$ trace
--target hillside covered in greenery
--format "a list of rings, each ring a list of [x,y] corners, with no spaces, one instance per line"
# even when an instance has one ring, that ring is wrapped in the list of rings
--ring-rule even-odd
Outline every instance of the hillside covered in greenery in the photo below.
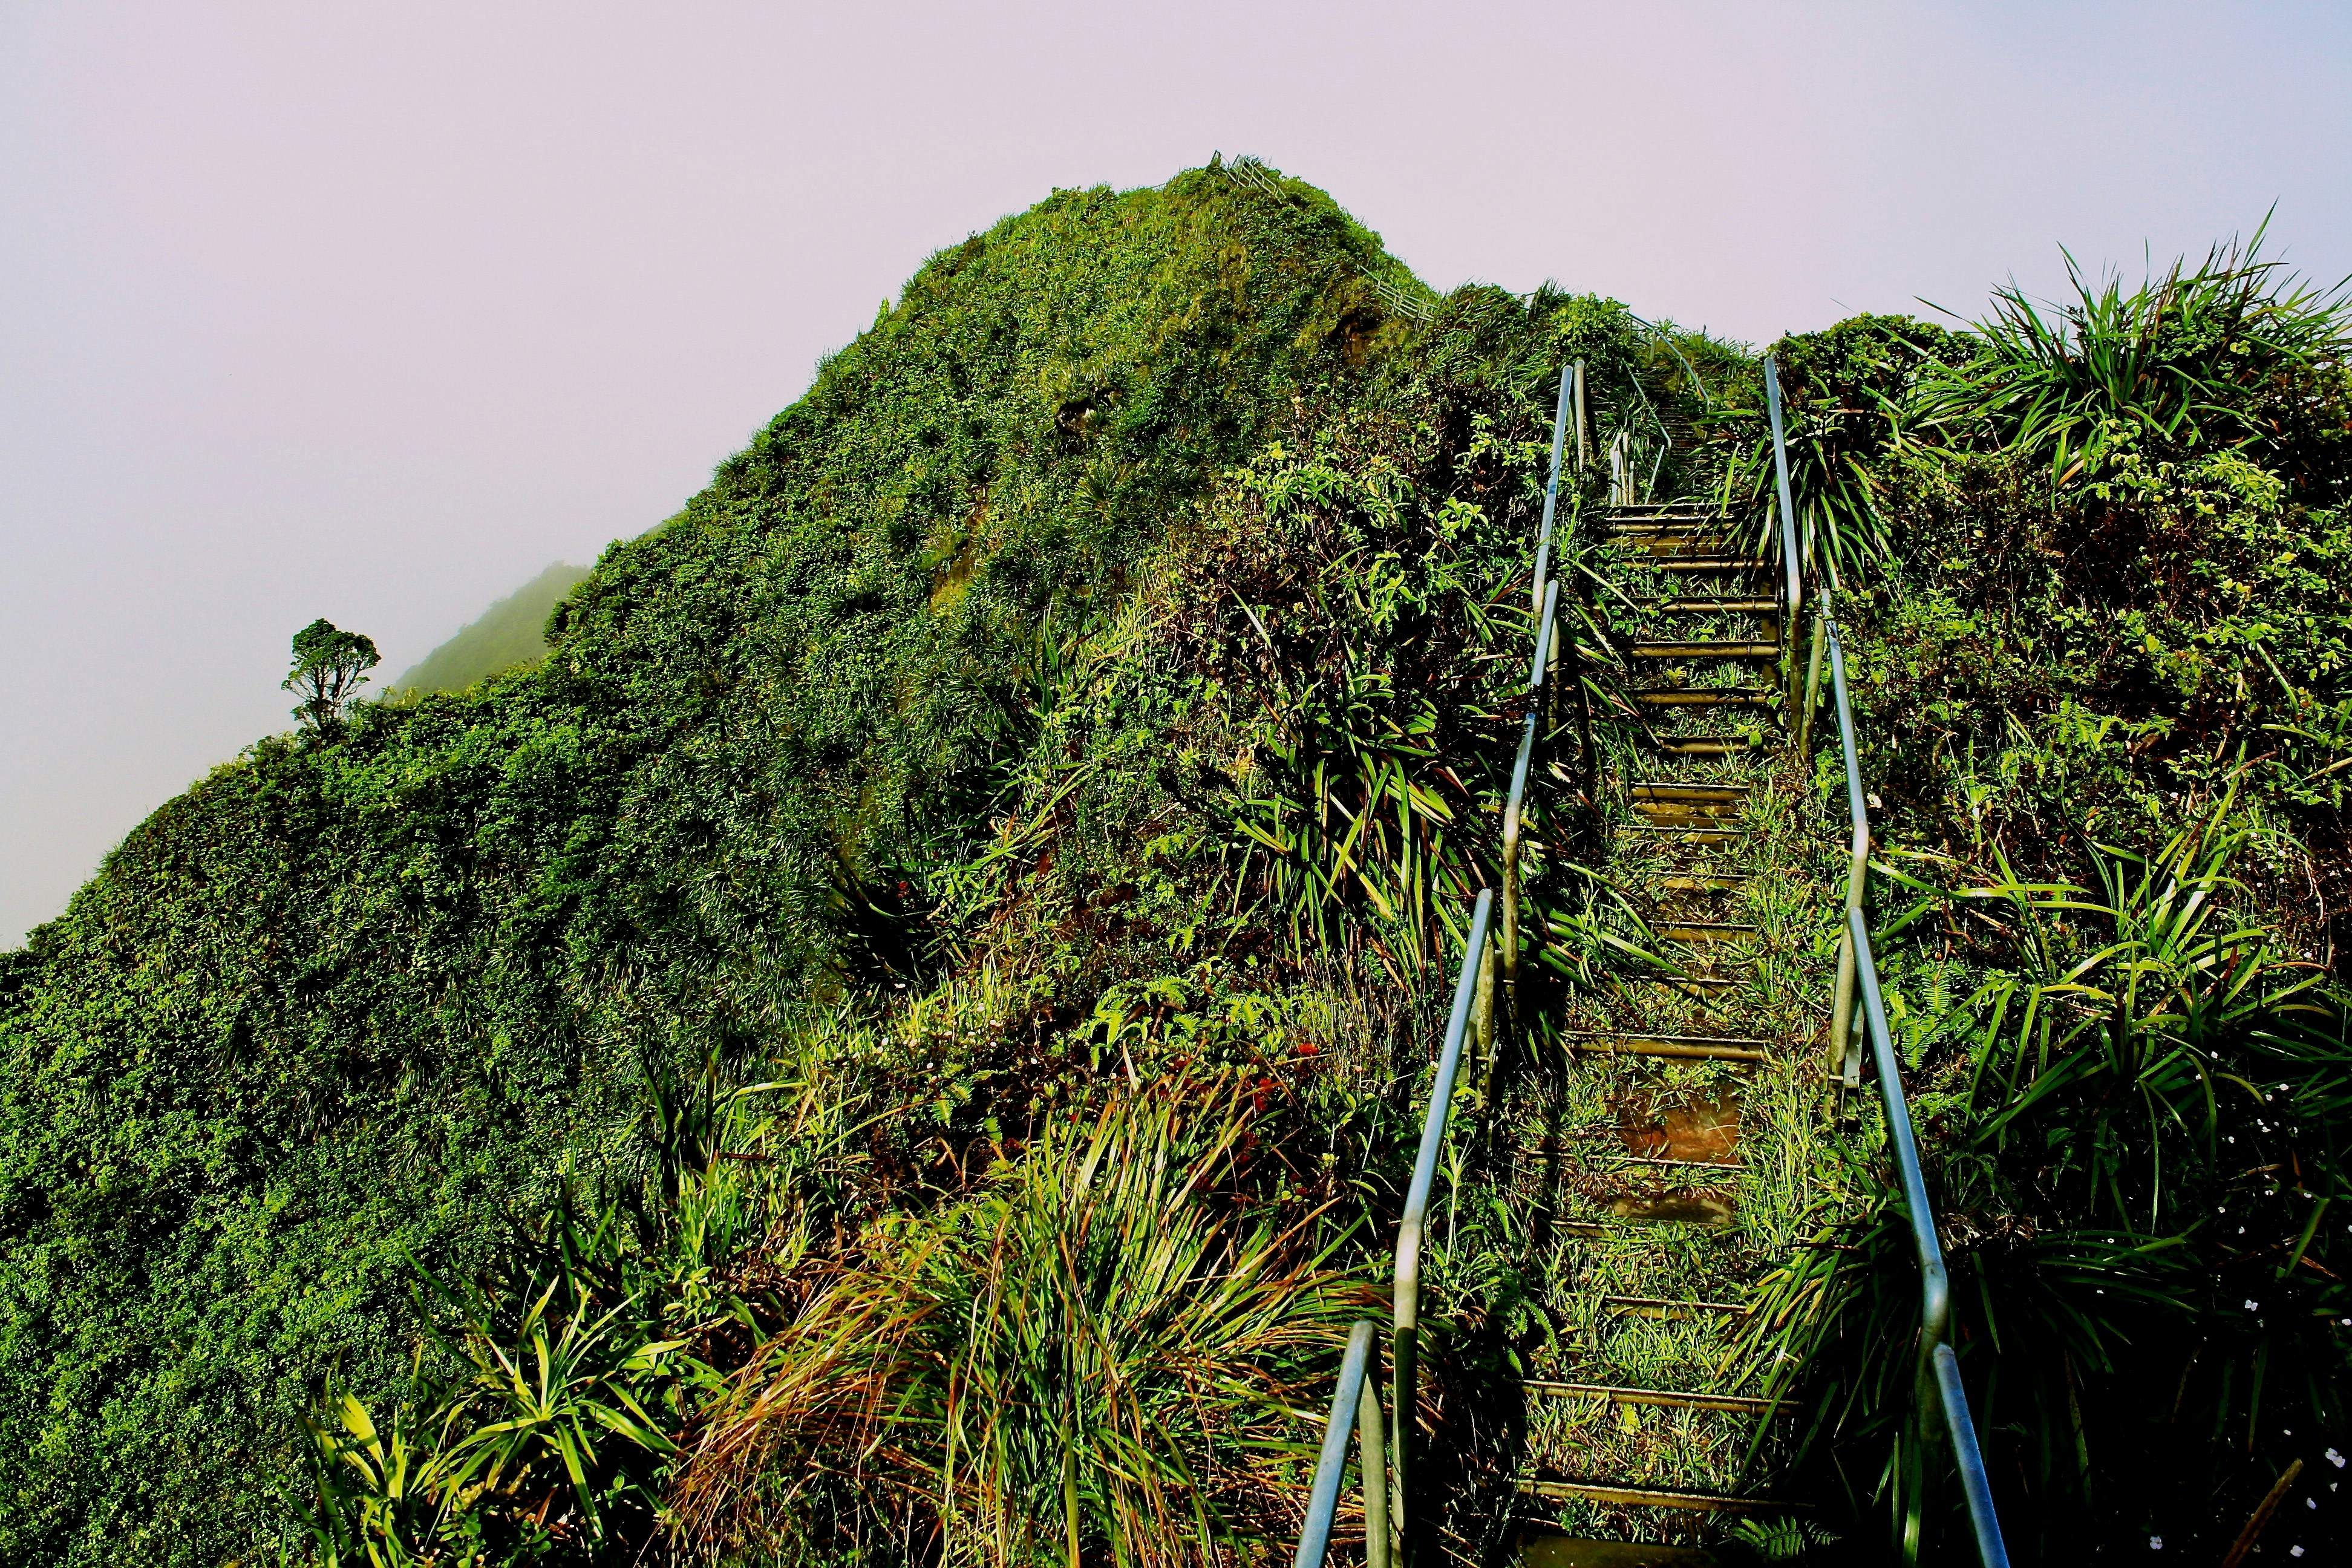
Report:
[[[499,599],[391,684],[395,692],[451,693],[543,657],[549,648],[543,633],[549,617],[571,589],[589,574],[586,569],[563,563],[553,563],[514,592]]]
[[[1251,163],[1191,171],[1151,191],[1066,191],[944,251],[675,518],[608,552],[554,609],[543,661],[258,742],[134,830],[62,916],[0,965],[0,1558],[19,1563],[1255,1562],[1286,1557],[1345,1322],[1381,1307],[1383,1259],[1467,897],[1492,880],[1528,624],[1526,590],[1560,364],[1586,361],[1601,438],[1686,427],[1646,482],[1765,507],[1758,359],[1586,295],[1426,290],[1324,194]],[[2229,251],[2137,292],[2090,285],[2062,331],[2013,298],[1971,332],[1873,317],[1779,344],[1810,570],[1835,588],[1895,900],[1873,909],[1959,1289],[1964,1363],[2021,1561],[2144,1534],[2221,1550],[2285,1465],[2342,1442],[2352,1073],[2340,983],[2352,762],[2352,396],[2343,304]],[[1919,1490],[1908,1394],[1917,1286],[1889,1199],[1821,1213],[1819,1267],[1776,1279],[1754,1349],[1806,1413],[1801,1477],[1868,1561]],[[1440,1374],[1423,1421],[1499,1469],[1509,1440],[1444,1372],[1546,1333],[1519,1258],[1463,1215],[1429,1305]],[[1550,986],[1590,984],[1633,945],[1559,826],[1534,883]],[[1589,599],[1580,650],[1593,704],[1615,701],[1621,607]],[[1843,863],[1833,754],[1816,775],[1824,866]],[[1934,1495],[1927,1552],[1957,1542],[1955,1499]],[[1851,1190],[1884,1194],[1884,1165],[1863,1154]]]

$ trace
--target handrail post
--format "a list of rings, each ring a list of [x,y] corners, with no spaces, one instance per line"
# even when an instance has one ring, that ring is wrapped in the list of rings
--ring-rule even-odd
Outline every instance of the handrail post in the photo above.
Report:
[[[1585,362],[1580,358],[1573,365],[1574,406],[1577,461],[1577,471],[1580,477],[1587,469],[1588,423]]]
[[[1366,1537],[1366,1568],[1391,1568],[1391,1523],[1387,1473],[1387,1452],[1377,1376],[1368,1373],[1358,1396],[1358,1418],[1360,1483]],[[1350,1340],[1360,1335],[1366,1342],[1368,1364],[1379,1328],[1375,1321],[1365,1320],[1357,1322]]]
[[[1799,714],[1796,730],[1798,757],[1809,763],[1811,758],[1811,731],[1818,708],[1825,647],[1822,616],[1826,614],[1826,603],[1816,608],[1811,637],[1803,703]]]
[[[1842,938],[1832,1024],[1828,1041],[1829,1072],[1849,1089],[1860,1088],[1862,1042],[1855,1027],[1856,955],[1852,933],[1864,912],[1870,847],[1867,799],[1863,792],[1843,649],[1833,618],[1821,616],[1832,666],[1833,694],[1848,788],[1848,804],[1853,834],[1845,895],[1846,935]]]
[[[1781,635],[1785,651],[1788,707],[1793,710],[1797,704],[1800,675],[1795,652],[1802,599],[1801,557],[1798,542],[1786,460],[1780,383],[1775,362],[1769,354],[1764,360],[1764,374],[1773,451],[1784,563],[1784,592],[1786,605]],[[1791,725],[1792,739],[1797,726]]]
[[[1431,1194],[1488,941],[1495,895],[1490,888],[1478,893],[1400,1231],[1396,1256],[1391,1366],[1393,1482],[1400,1529],[1396,1555],[1410,1562],[1415,1523],[1412,1481],[1412,1454],[1418,1400],[1418,1323],[1421,1289],[1421,1264]]]
[[[1502,837],[1502,923],[1500,953],[1507,1026],[1516,1038],[1522,1016],[1519,1007],[1520,944],[1522,879],[1520,866],[1526,803],[1542,726],[1539,712],[1556,659],[1558,579],[1547,584],[1538,622],[1536,647],[1527,689],[1530,710],[1526,718],[1505,806]],[[1492,1075],[1491,1052],[1486,1070]]]

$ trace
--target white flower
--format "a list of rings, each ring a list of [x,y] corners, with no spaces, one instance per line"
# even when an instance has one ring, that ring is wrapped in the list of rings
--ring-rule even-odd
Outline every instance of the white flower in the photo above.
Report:
[[[2163,1547],[2163,1538],[2159,1535],[2150,1535],[2149,1540],[2149,1549],[2153,1551],[2161,1551]]]
[[[2251,1311],[2259,1310],[2259,1304],[2255,1300],[2249,1299],[2244,1300],[2243,1305],[2244,1310]]]
[[[2343,1455],[2331,1447],[2326,1452],[2326,1457],[2330,1463],[2336,1468],[2341,1468],[2345,1466],[2346,1460]],[[2352,1320],[2347,1320],[2347,1323],[2352,1323]]]

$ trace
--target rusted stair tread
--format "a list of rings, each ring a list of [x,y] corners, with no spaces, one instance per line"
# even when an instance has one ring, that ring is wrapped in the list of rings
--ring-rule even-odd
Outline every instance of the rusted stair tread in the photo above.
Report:
[[[1624,822],[1617,825],[1616,832],[1644,837],[1680,840],[1696,844],[1715,845],[1746,839],[1750,836],[1746,829],[1721,826],[1684,826],[1642,822]]]
[[[1608,1031],[1564,1030],[1562,1037],[1569,1040],[1614,1041],[1606,1046],[1578,1046],[1570,1048],[1592,1050],[1596,1053],[1741,1061],[1762,1061],[1768,1059],[1768,1041],[1731,1037],[1683,1036]]]
[[[1769,1413],[1782,1403],[1758,1397],[1535,1379],[1521,1382],[1525,1392],[1553,1397],[1599,1397],[1614,1404],[1643,1405],[1672,1408],[1746,1413]]]
[[[1687,942],[1727,942],[1755,935],[1759,930],[1755,925],[1736,922],[1687,921],[1664,921],[1653,926],[1654,933],[1665,940]]]
[[[1769,707],[1775,693],[1767,688],[1674,688],[1638,689],[1631,694],[1636,702],[1652,706],[1669,707]]]
[[[1638,781],[1631,785],[1631,792],[1636,799],[1738,801],[1747,797],[1750,786],[1743,784],[1725,784],[1671,781]]]
[[[1631,657],[1643,658],[1714,658],[1730,660],[1746,660],[1777,658],[1781,651],[1778,643],[1757,641],[1635,641],[1629,649]]]
[[[1678,574],[1728,573],[1761,573],[1770,564],[1761,557],[1736,556],[1663,556],[1648,563],[1652,569]]]
[[[1596,1480],[1569,1479],[1530,1479],[1519,1488],[1524,1493],[1546,1500],[1582,1500],[1626,1506],[1731,1512],[1804,1511],[1804,1505],[1785,1500],[1764,1497],[1745,1497],[1675,1489],[1654,1488]]]
[[[1750,879],[1746,873],[1725,873],[1717,874],[1681,873],[1665,878],[1657,885],[1662,892],[1736,891],[1745,888]]]
[[[1662,751],[1673,755],[1733,755],[1759,751],[1760,744],[1737,737],[1668,735],[1653,737],[1651,742]]]
[[[1570,1537],[1555,1534],[1523,1535],[1517,1549],[1520,1568],[1715,1568],[1721,1562],[1714,1553],[1699,1548]]]
[[[1604,1295],[1601,1300],[1601,1308],[1622,1316],[1639,1316],[1668,1321],[1684,1321],[1708,1314],[1722,1316],[1747,1317],[1752,1310],[1743,1304],[1691,1300]]]
[[[1677,1159],[1673,1157],[1622,1152],[1612,1156],[1618,1163],[1637,1165],[1730,1171],[1739,1171],[1748,1168],[1742,1161],[1706,1161]]]
[[[1777,613],[1780,606],[1778,598],[1752,595],[1685,595],[1668,598],[1635,597],[1633,602],[1638,606],[1655,609],[1664,614],[1740,614],[1761,615]]]

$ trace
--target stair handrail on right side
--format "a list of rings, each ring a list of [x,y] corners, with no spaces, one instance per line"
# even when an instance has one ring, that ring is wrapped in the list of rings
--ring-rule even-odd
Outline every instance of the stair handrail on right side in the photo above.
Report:
[[[1826,640],[1853,837],[1838,984],[1831,1033],[1832,1051],[1843,1054],[1857,994],[1868,1026],[1887,1128],[1919,1265],[1922,1294],[1919,1363],[1914,1399],[1923,1405],[1932,1395],[1942,1410],[1964,1489],[1981,1568],[2009,1568],[2005,1547],[1954,1349],[1948,1342],[1951,1303],[1948,1281],[1873,954],[1862,894],[1868,869],[1869,823],[1842,644],[1826,593],[1815,613],[1818,634]],[[1786,563],[1792,696],[1795,685],[1794,626],[1803,588],[1787,473],[1777,367],[1768,355],[1765,373]],[[1906,1555],[1916,1555],[1916,1503],[1906,1527]]]

